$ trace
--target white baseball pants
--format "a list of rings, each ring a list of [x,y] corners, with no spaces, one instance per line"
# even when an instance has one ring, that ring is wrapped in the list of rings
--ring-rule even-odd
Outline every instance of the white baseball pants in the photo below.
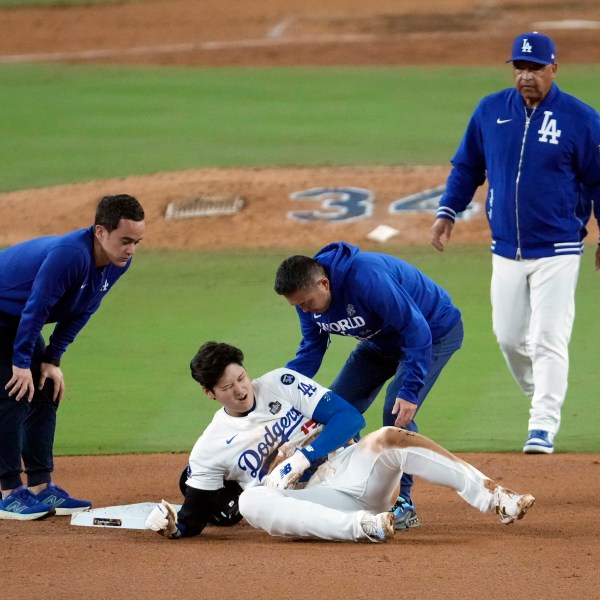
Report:
[[[384,427],[364,437],[360,442],[345,449],[318,470],[314,477],[318,479],[322,468],[332,473],[323,481],[299,490],[282,490],[269,487],[257,486],[244,491],[239,498],[240,512],[253,527],[260,528],[275,536],[306,537],[340,541],[355,541],[368,538],[359,524],[365,512],[376,514],[387,511],[396,499],[399,479],[403,470],[431,482],[454,489],[465,501],[482,512],[492,510],[493,490],[497,485],[475,468],[420,434],[393,427]]]
[[[531,401],[530,416],[528,430],[537,429],[556,434],[560,426],[561,410],[567,390],[569,362],[568,350],[575,314],[575,292],[579,271],[580,255],[569,255],[529,260],[516,261],[493,255],[493,271],[491,283],[491,296],[493,329],[504,357],[513,376],[525,394]]]

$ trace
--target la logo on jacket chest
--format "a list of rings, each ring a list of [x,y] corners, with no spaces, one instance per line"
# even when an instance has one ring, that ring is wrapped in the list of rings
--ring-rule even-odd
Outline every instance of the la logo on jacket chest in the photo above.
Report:
[[[540,136],[538,141],[548,143],[558,145],[558,139],[561,135],[561,131],[557,127],[557,120],[551,117],[553,113],[550,111],[544,111],[544,119],[541,128],[537,131]]]

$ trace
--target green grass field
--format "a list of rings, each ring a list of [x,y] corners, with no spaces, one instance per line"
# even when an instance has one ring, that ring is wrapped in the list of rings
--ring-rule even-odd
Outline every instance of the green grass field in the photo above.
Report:
[[[0,192],[129,175],[211,166],[425,165],[448,164],[478,99],[484,94],[512,85],[510,67],[484,68],[435,67],[291,68],[138,68],[23,64],[0,66],[0,129],[4,143],[0,144]],[[600,97],[600,66],[564,66],[558,80],[562,87],[592,104]]]
[[[95,179],[205,166],[448,164],[478,97],[511,84],[509,67],[485,68],[178,69],[48,65],[0,65],[0,131],[0,192]],[[201,342],[214,338],[240,345],[248,355],[247,367],[254,376],[285,363],[294,353],[300,336],[295,312],[271,290],[275,268],[290,251],[220,252],[164,252],[141,250],[130,273],[113,291],[65,356],[64,369],[68,387],[59,418],[56,454],[118,453],[188,450],[217,407],[190,378],[187,365]],[[441,257],[431,249],[385,247],[417,265],[447,288],[463,312],[466,326],[466,345],[445,371],[418,418],[422,431],[453,450],[519,451],[525,433],[528,405],[511,379],[491,333],[489,298],[490,257],[485,247],[453,247]],[[596,397],[600,382],[594,350],[600,332],[595,313],[599,274],[593,272],[590,249],[585,256],[578,291],[577,317],[571,350],[571,381],[557,450],[580,452],[600,452],[597,429],[600,413]],[[600,93],[600,67],[566,66],[560,71],[559,85],[594,105]],[[354,342],[336,337],[317,378],[324,384],[330,383]],[[381,408],[377,403],[367,413],[369,430],[380,426]]]

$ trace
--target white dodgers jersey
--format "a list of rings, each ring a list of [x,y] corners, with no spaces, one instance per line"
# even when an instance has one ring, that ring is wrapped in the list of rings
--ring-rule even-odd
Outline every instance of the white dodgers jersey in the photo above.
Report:
[[[214,490],[222,488],[224,480],[235,480],[244,489],[258,485],[267,474],[279,447],[288,441],[295,447],[303,446],[321,426],[311,419],[315,408],[328,389],[321,386],[311,379],[289,369],[280,368],[270,372],[252,382],[255,400],[255,408],[243,417],[231,417],[222,406],[192,449],[189,462],[191,473],[186,485],[197,489]]]

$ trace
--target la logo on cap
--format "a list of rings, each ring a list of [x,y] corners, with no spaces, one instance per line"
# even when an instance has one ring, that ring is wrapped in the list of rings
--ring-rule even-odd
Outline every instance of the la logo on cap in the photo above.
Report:
[[[521,50],[524,53],[531,53],[533,49],[527,38],[524,38]]]

